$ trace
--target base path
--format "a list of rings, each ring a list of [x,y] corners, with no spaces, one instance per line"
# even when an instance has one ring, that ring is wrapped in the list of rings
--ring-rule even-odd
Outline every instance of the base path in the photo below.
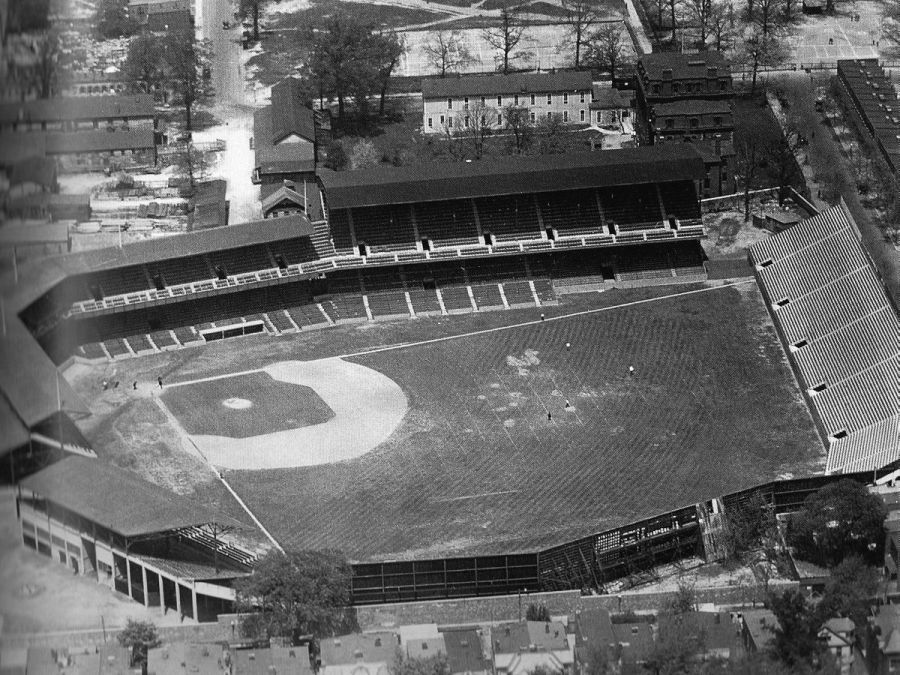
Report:
[[[312,388],[334,413],[334,417],[321,424],[241,439],[207,435],[189,435],[209,463],[217,467],[238,470],[257,470],[309,466],[349,460],[367,453],[386,440],[403,419],[408,407],[407,399],[401,388],[391,379],[372,369],[336,357],[307,362],[299,361],[278,362],[261,369],[274,379]],[[219,377],[182,382],[170,386],[182,386],[193,383],[224,378]]]

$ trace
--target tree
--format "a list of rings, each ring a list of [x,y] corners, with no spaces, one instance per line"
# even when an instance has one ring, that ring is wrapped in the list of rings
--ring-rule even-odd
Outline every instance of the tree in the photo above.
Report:
[[[132,38],[129,43],[127,55],[123,70],[128,79],[138,84],[145,93],[151,93],[163,82],[165,75],[164,70],[165,54],[158,38],[148,35],[140,35]]]
[[[833,569],[825,585],[825,589],[821,602],[821,615],[825,617],[840,616],[850,618],[859,629],[865,626],[878,588],[878,578],[873,568],[867,565],[863,559],[857,556],[849,556],[843,560]]]
[[[117,639],[120,645],[131,650],[131,666],[138,666],[146,663],[148,650],[159,645],[160,641],[156,626],[151,621],[139,621],[128,619],[125,627],[119,632]]]
[[[755,93],[758,74],[760,67],[778,65],[786,59],[789,53],[788,48],[785,43],[780,37],[773,34],[765,34],[758,27],[754,26],[747,30],[744,37],[744,41],[739,51],[739,59],[751,67],[752,79],[751,94]]]
[[[210,160],[207,154],[194,146],[193,142],[188,141],[180,152],[176,153],[174,157],[176,166],[180,175],[187,176],[191,193],[195,189],[197,181],[206,177],[211,166]]]
[[[769,538],[775,531],[777,527],[773,508],[759,492],[752,492],[745,501],[726,510],[726,521],[728,532],[728,540],[731,555],[739,559],[745,554],[757,548],[763,544],[764,539]]]
[[[8,0],[4,39],[6,34],[13,34],[44,31],[51,27],[49,16],[50,8],[50,0]]]
[[[688,15],[693,19],[693,22],[699,31],[699,42],[701,48],[705,47],[710,30],[712,20],[713,8],[713,4],[712,0],[685,0],[685,3]]]
[[[97,31],[101,37],[108,39],[130,36],[136,28],[134,20],[130,17],[127,0],[100,0],[97,6],[95,18],[95,24]]]
[[[713,0],[709,18],[709,26],[710,32],[713,37],[716,50],[721,51],[731,46],[735,36],[735,19],[733,6],[729,0]]]
[[[679,580],[676,591],[672,598],[667,603],[667,607],[668,611],[675,615],[685,614],[696,611],[696,595],[694,585],[683,580]]]
[[[880,499],[875,495],[870,494],[864,485],[848,479],[844,479],[827,485],[808,497],[801,510],[793,514],[788,522],[787,543],[795,548],[795,554],[802,559],[830,567],[837,565],[844,558],[855,554],[866,560],[877,562],[882,543],[885,509]]]
[[[548,622],[551,620],[549,611],[545,605],[543,604],[530,603],[527,607],[525,617],[527,621],[544,622]]]
[[[484,153],[484,146],[486,138],[491,135],[494,121],[497,115],[496,109],[476,100],[468,109],[457,114],[455,123],[463,138],[470,142],[475,159],[481,159]]]
[[[567,36],[570,43],[574,48],[574,66],[577,70],[581,65],[581,56],[583,48],[589,40],[592,28],[599,19],[598,5],[592,0],[562,0],[562,8],[566,14],[563,20],[566,26]]]
[[[43,38],[38,46],[35,72],[37,76],[40,98],[44,99],[53,97],[57,93],[60,50],[59,34],[54,30],[50,30]]]
[[[768,121],[761,114],[735,114],[735,126],[734,143],[736,167],[744,197],[744,221],[748,222],[750,218],[751,191],[759,187],[762,174],[762,162],[767,153],[770,133]]]
[[[345,169],[348,163],[348,159],[342,143],[338,140],[333,140],[330,144],[327,150],[325,163],[325,167],[336,171],[340,171]]]
[[[518,52],[514,53],[524,34],[525,26],[521,19],[518,9],[509,6],[505,6],[500,10],[499,25],[484,30],[483,35],[485,41],[495,49],[501,51],[501,60],[497,70],[505,74],[509,74],[511,62],[524,55]]]
[[[786,665],[797,670],[816,665],[822,661],[824,647],[818,639],[818,631],[822,623],[822,617],[800,592],[792,589],[770,598],[770,608],[778,620],[778,626],[774,631],[773,650],[778,659]]]
[[[369,39],[369,48],[372,61],[376,64],[380,95],[379,106],[379,116],[384,116],[385,100],[391,76],[405,50],[405,42],[396,32],[389,31],[374,35]]]
[[[252,574],[237,581],[236,586],[238,605],[241,611],[255,611],[253,618],[244,620],[242,631],[246,636],[271,637],[295,637],[311,634],[320,637],[332,635],[339,631],[353,630],[355,621],[353,611],[346,609],[350,600],[350,565],[342,555],[333,551],[301,551],[286,554],[272,551],[258,561]]]
[[[519,154],[523,153],[529,146],[531,142],[533,134],[533,124],[530,118],[530,112],[526,108],[508,104],[503,110],[504,129],[511,134],[512,143],[509,147],[514,153]]]
[[[565,140],[567,132],[564,125],[562,116],[558,114],[553,114],[541,119],[535,127],[535,137],[537,140],[537,152],[542,155],[555,154],[560,154],[566,152]]]
[[[616,68],[624,57],[626,42],[623,36],[623,26],[621,22],[610,22],[602,25],[593,35],[587,51],[586,60],[591,66],[603,71],[608,71],[611,78],[615,78]]]
[[[455,71],[472,60],[471,53],[466,47],[459,31],[438,30],[431,33],[431,38],[423,46],[427,61],[437,70],[443,79],[448,72]]]
[[[350,154],[349,163],[352,170],[375,167],[379,165],[380,161],[380,156],[372,141],[368,139],[360,139],[354,145]]]
[[[596,641],[591,641],[588,645],[586,659],[582,662],[584,675],[622,675],[627,667],[622,662],[623,649],[621,644],[611,645],[602,644]]]
[[[169,81],[185,110],[187,130],[192,130],[192,113],[194,104],[204,99],[212,93],[205,74],[209,67],[209,47],[206,42],[196,42],[193,30],[179,30],[167,34],[164,39],[164,51]]]
[[[763,38],[767,38],[776,33],[783,33],[787,25],[784,20],[784,14],[781,5],[784,0],[755,0],[753,10],[750,16],[750,22],[757,27]]]
[[[252,21],[253,31],[252,35],[254,41],[259,40],[259,16],[261,10],[270,0],[239,0],[239,15],[243,18],[251,17]]]
[[[651,654],[645,666],[651,671],[659,675],[692,672],[692,665],[706,649],[706,634],[689,615],[683,613],[661,616],[659,622],[660,626],[659,633]]]

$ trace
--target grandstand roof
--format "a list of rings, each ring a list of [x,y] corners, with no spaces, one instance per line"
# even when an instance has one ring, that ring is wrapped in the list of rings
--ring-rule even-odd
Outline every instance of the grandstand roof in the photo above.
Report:
[[[592,78],[588,71],[567,71],[550,73],[519,73],[504,75],[500,74],[422,79],[423,99],[468,96],[510,95],[520,93],[538,93],[592,90]]]
[[[96,523],[124,536],[133,536],[158,533],[211,523],[234,525],[240,524],[200,504],[143,479],[133,472],[102,461],[76,455],[72,455],[22,480],[20,485]]]
[[[750,251],[760,285],[772,306],[772,313],[792,351],[801,379],[807,388],[823,387],[811,394],[812,406],[829,435],[843,435],[833,440],[828,460],[829,472],[871,470],[900,459],[896,411],[900,410],[900,391],[897,386],[897,373],[900,366],[900,321],[862,247],[856,225],[844,202],[751,247]]]
[[[18,121],[45,122],[115,118],[154,117],[155,111],[152,96],[143,94],[133,94],[125,96],[90,96],[35,100],[31,101],[0,104],[0,122],[7,123]]]
[[[688,144],[666,144],[637,148],[556,155],[508,157],[469,162],[370,169],[340,172],[322,170],[319,175],[323,184],[328,207],[334,209],[526,193],[549,192],[574,189],[698,179],[705,175],[704,164],[699,154]]]
[[[0,394],[0,453],[4,454],[9,451],[13,450],[24,445],[28,442],[30,436],[29,431],[16,414],[9,402]]]

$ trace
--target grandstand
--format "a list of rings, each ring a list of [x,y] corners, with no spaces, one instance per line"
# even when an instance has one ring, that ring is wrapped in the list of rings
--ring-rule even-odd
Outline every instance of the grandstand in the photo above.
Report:
[[[855,222],[843,203],[753,246],[750,253],[759,284],[769,302],[771,313],[794,363],[801,382],[829,448],[827,472],[838,473],[876,470],[900,461],[900,390],[897,385],[900,368],[900,325],[896,312],[862,247]]]

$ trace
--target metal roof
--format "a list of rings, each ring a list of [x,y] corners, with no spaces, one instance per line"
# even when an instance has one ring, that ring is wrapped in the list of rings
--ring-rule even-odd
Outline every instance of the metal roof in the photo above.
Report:
[[[639,148],[540,156],[521,156],[485,159],[480,161],[379,168],[340,172],[321,170],[319,175],[324,187],[327,206],[332,209],[531,193],[695,179],[701,179],[705,174],[704,164],[699,154],[688,144],[666,144]]]
[[[489,96],[538,93],[548,93],[578,91],[591,91],[592,81],[590,73],[586,71],[564,71],[560,72],[499,74],[475,76],[461,76],[423,79],[422,84],[423,99],[467,96]]]
[[[21,486],[81,516],[123,536],[136,536],[164,532],[212,523],[239,525],[236,521],[220,514],[199,503],[145,480],[132,472],[103,461],[73,455],[21,480]]]
[[[276,144],[291,135],[295,134],[310,141],[315,141],[315,116],[313,110],[302,104],[300,82],[293,78],[288,78],[272,86],[271,94],[271,143]]]

